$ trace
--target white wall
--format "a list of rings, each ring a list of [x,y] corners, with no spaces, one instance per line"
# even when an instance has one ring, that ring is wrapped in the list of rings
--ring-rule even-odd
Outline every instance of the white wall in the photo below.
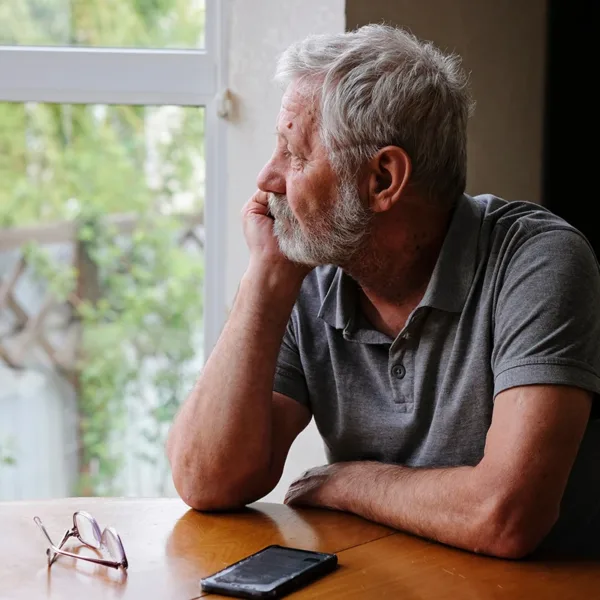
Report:
[[[229,87],[234,97],[234,111],[228,127],[228,209],[226,293],[229,308],[247,263],[248,255],[241,228],[240,211],[243,205],[256,189],[256,177],[273,150],[275,123],[282,92],[272,82],[277,57],[290,43],[311,33],[341,32],[345,27],[345,0],[339,0],[233,0],[231,4],[230,31]],[[326,462],[320,438],[312,422],[293,445],[282,481],[266,500],[281,501],[291,480],[308,468]]]

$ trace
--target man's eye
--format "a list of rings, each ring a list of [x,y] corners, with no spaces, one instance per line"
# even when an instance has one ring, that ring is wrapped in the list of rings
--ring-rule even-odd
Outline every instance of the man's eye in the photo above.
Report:
[[[284,150],[284,156],[287,158],[298,158],[298,156],[291,148],[287,147]]]
[[[304,159],[301,157],[295,154],[288,148],[284,148],[282,151],[283,156],[286,160],[290,160],[294,166],[302,166],[304,163]]]
[[[303,164],[305,162],[305,158],[302,156],[298,154],[290,153],[290,155],[293,161],[299,164]]]

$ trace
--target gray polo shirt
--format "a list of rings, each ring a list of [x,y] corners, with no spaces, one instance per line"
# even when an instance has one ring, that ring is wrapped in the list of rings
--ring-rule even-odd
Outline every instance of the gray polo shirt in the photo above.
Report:
[[[563,220],[533,203],[508,202],[492,196],[464,196],[458,201],[438,260],[425,295],[395,340],[376,330],[360,312],[357,283],[335,266],[318,267],[306,278],[290,319],[279,354],[274,389],[307,406],[313,414],[330,461],[373,460],[416,467],[444,467],[476,464],[481,460],[496,395],[507,388],[531,384],[559,384],[577,386],[600,394],[600,271],[593,252],[585,238]],[[595,400],[592,416],[563,503],[560,524],[573,533],[598,521],[600,491],[600,439],[599,402]]]

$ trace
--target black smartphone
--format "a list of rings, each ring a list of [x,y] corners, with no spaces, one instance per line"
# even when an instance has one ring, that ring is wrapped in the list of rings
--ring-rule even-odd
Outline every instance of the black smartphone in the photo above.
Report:
[[[270,545],[208,577],[201,579],[201,586],[204,591],[242,598],[280,598],[303,587],[322,576],[336,569],[338,562],[336,555],[287,547],[278,545]]]

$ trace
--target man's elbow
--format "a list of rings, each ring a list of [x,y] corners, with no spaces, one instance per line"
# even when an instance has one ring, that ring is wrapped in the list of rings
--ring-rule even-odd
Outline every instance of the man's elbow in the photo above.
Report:
[[[476,552],[481,552],[499,558],[517,560],[523,559],[529,555],[539,546],[545,535],[538,532],[524,531],[510,531],[489,538],[486,542],[484,550],[476,550]]]
[[[188,465],[173,461],[171,467],[173,484],[178,494],[185,503],[192,508],[201,511],[217,511],[238,508],[239,504],[229,488],[224,477],[205,472],[199,469],[193,469]]]
[[[207,468],[192,468],[189,464],[173,462],[171,466],[174,486],[182,500],[193,509],[204,512],[234,510],[239,509],[261,497],[260,491],[256,491],[256,483],[259,479],[257,473],[248,474],[233,472],[229,469]]]
[[[520,503],[512,500],[496,503],[492,510],[488,512],[485,522],[480,526],[477,537],[477,546],[474,552],[483,553],[500,558],[518,560],[526,557],[536,550],[556,522],[559,514],[558,509],[552,511],[548,506],[541,508],[535,504]]]
[[[243,501],[239,495],[231,494],[220,488],[213,486],[206,486],[196,485],[192,483],[180,483],[175,485],[177,491],[181,498],[189,507],[202,512],[210,512],[234,510],[243,508],[247,503]]]

